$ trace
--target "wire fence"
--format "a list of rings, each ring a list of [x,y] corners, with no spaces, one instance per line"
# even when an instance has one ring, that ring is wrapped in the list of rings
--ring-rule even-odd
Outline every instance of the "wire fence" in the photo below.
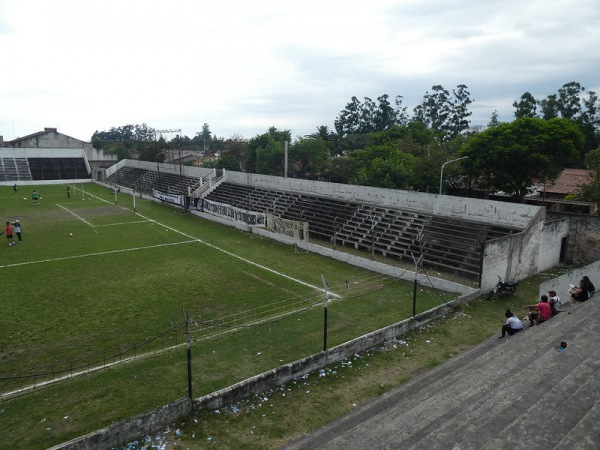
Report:
[[[303,296],[296,296],[273,302],[250,309],[239,311],[214,318],[206,317],[192,317],[170,326],[162,332],[132,345],[124,345],[113,351],[74,359],[64,362],[59,362],[49,367],[33,368],[25,373],[0,376],[0,400],[28,394],[40,388],[95,372],[126,362],[170,350],[186,343],[188,339],[198,340],[239,328],[261,326],[282,320],[293,314],[298,314],[330,301],[340,301],[365,297],[398,280],[381,275],[375,275],[358,281],[346,282],[321,291],[316,291]],[[436,291],[442,302],[446,302],[442,295]]]

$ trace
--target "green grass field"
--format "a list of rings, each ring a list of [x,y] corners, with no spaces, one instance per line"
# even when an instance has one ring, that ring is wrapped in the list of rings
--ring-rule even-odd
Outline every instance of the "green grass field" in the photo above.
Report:
[[[294,253],[294,248],[207,221],[176,208],[136,197],[134,214],[132,196],[120,192],[116,201],[112,191],[94,184],[76,184],[68,200],[65,185],[37,186],[43,200],[35,206],[30,198],[32,188],[22,185],[14,196],[11,187],[0,187],[0,222],[21,220],[23,241],[9,248],[5,235],[0,236],[0,274],[3,286],[0,312],[0,419],[6,432],[0,433],[0,448],[45,448],[187,396],[184,314],[191,318],[194,398],[280,365],[323,350],[323,277],[327,282],[331,298],[328,310],[328,348],[410,316],[412,312],[412,283],[402,282],[309,253]],[[417,308],[419,312],[453,299],[454,295],[419,287]],[[109,363],[119,364],[53,384],[41,384]]]

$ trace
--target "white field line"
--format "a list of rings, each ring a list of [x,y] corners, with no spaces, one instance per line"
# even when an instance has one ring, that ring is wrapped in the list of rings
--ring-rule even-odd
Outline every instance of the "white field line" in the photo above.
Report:
[[[124,222],[118,223],[114,223],[98,225],[94,225],[95,228],[107,227],[116,226],[121,226],[126,225],[144,223],[148,223],[152,221],[146,220],[140,220],[138,221]]]
[[[94,226],[83,218],[72,211],[65,207],[60,204],[57,204],[57,206],[71,214],[75,217],[89,226],[93,228],[94,228]]]

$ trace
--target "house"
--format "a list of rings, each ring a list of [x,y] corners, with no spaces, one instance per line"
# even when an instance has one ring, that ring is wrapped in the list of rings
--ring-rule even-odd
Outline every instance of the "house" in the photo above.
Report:
[[[588,184],[593,181],[594,171],[585,169],[571,169],[567,168],[562,171],[558,178],[551,183],[545,185],[540,189],[538,190],[540,197],[541,197],[547,200],[562,200],[570,194],[576,193],[581,186]]]

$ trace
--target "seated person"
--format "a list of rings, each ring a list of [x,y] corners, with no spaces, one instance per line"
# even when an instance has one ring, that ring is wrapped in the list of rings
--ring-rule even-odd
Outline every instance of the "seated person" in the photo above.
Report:
[[[530,327],[536,324],[540,324],[550,319],[552,316],[551,308],[548,302],[548,296],[542,294],[541,300],[538,304],[525,306],[524,309],[528,309],[531,311],[528,316],[530,324]]]
[[[514,316],[510,309],[507,309],[505,313],[506,321],[501,328],[502,334],[498,339],[505,337],[507,333],[509,336],[514,334],[522,330],[523,330],[523,326],[521,322],[518,318]]]
[[[552,316],[554,316],[563,311],[561,302],[559,297],[556,292],[557,291],[552,290],[548,291],[548,298],[549,296],[548,302],[551,308]]]
[[[589,298],[589,294],[584,280],[583,279],[579,281],[579,286],[573,288],[569,290],[570,296],[573,303],[586,302]]]
[[[593,297],[595,294],[595,286],[587,276],[583,276],[582,279],[585,288],[588,292],[588,299]]]

